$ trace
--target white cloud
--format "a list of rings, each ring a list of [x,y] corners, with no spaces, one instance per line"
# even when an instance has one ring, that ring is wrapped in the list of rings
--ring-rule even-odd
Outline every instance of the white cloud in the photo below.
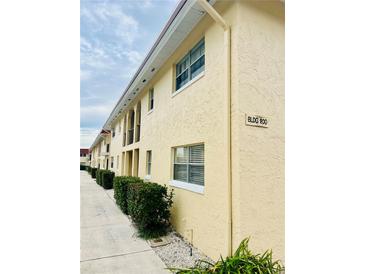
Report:
[[[152,0],[143,0],[140,6],[140,7],[144,8],[148,8],[152,7]]]
[[[111,111],[114,105],[111,103],[107,103],[109,104],[90,105],[86,106],[81,106],[80,111],[81,116],[85,116],[89,117],[96,116],[107,116]]]
[[[139,52],[132,50],[128,51],[128,50],[123,52],[123,55],[127,57],[128,61],[134,65],[142,63],[141,62],[143,57]]]
[[[92,9],[83,7],[81,10],[81,16],[87,20],[95,27],[94,31],[108,30],[113,32],[115,36],[122,40],[120,41],[131,46],[135,40],[138,36],[139,30],[138,32],[139,25],[137,20],[132,16],[125,13],[121,7],[115,4],[107,3],[96,3],[91,5]]]
[[[158,20],[155,16],[151,15],[150,8],[155,8],[157,3],[150,0],[128,1],[117,1],[113,2],[106,0],[100,1],[85,1],[81,3],[80,65],[81,65],[80,75],[81,85],[81,100],[82,104],[80,108],[81,122],[81,127],[101,127],[109,115],[115,105],[115,101],[111,102],[112,93],[116,94],[117,90],[126,85],[142,61],[144,56],[139,50],[144,50],[140,43],[147,43],[144,35],[146,32],[144,24],[142,30],[137,19],[131,15],[141,16],[153,16],[154,20]],[[91,145],[98,133],[99,129],[88,129],[82,128],[80,136],[81,147],[88,147]],[[158,4],[161,8],[161,12],[166,12],[167,9],[171,9],[171,4],[179,0],[164,0]],[[144,21],[142,17],[138,17],[143,23]]]
[[[80,58],[81,66],[88,66],[94,68],[104,69],[108,69],[109,68],[115,64],[115,62],[107,52],[107,47],[102,45],[102,43],[97,40],[93,43],[85,38],[81,36],[80,41]]]
[[[80,147],[83,148],[89,148],[92,144],[99,132],[99,129],[91,128],[80,128]]]
[[[80,73],[80,80],[82,81],[86,81],[90,79],[91,79],[92,72],[88,70],[82,70],[81,68]]]

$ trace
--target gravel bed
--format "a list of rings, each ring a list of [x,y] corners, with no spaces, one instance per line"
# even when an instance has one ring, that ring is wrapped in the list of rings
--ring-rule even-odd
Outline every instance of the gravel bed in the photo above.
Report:
[[[169,233],[166,237],[170,240],[170,243],[166,245],[157,247],[153,247],[153,249],[166,265],[169,268],[186,268],[195,266],[196,262],[199,260],[204,260],[209,262],[214,263],[214,261],[202,253],[185,240],[177,233],[174,231]],[[192,249],[192,256],[189,255]]]

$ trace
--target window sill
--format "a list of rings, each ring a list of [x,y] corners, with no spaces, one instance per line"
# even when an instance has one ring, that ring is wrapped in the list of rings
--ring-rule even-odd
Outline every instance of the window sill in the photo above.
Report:
[[[193,79],[177,90],[171,94],[171,96],[172,98],[190,86],[200,79],[205,75],[205,72],[204,71],[202,72]]]
[[[152,109],[148,111],[147,114],[148,115],[152,113],[154,109]]]
[[[204,194],[204,186],[196,185],[197,184],[188,183],[180,181],[175,180],[171,180],[170,182],[170,186],[171,186],[187,190],[193,192],[201,194]]]

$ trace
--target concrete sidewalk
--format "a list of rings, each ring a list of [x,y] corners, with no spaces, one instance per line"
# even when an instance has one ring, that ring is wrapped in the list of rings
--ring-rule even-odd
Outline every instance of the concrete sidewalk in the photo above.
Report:
[[[80,263],[81,273],[94,274],[110,273],[121,274],[119,273],[137,274],[172,273],[167,270],[164,264],[147,243],[147,242],[135,236],[136,232],[129,220],[116,205],[113,198],[113,191],[106,191],[95,182],[86,171],[80,171],[81,221],[81,256]]]

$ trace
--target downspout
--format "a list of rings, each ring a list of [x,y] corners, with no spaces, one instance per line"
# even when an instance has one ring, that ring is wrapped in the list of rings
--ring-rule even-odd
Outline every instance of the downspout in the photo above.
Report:
[[[224,46],[226,61],[226,93],[227,99],[226,103],[227,111],[227,145],[228,157],[227,161],[228,171],[227,178],[228,183],[227,187],[228,201],[227,228],[228,234],[227,246],[228,256],[232,256],[232,164],[231,166],[232,158],[232,151],[231,140],[232,136],[231,123],[231,62],[231,28],[218,12],[205,0],[197,0],[200,5],[213,19],[217,23],[223,28],[224,32]]]

